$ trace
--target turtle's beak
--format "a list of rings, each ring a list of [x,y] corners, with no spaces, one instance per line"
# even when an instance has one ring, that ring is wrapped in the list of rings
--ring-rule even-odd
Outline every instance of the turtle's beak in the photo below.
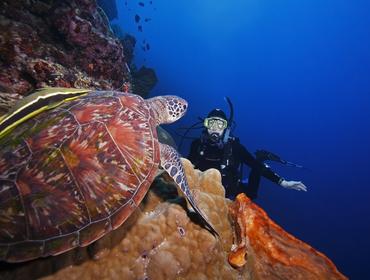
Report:
[[[188,106],[188,102],[185,100],[179,97],[178,98],[179,102],[180,112],[181,117],[184,116],[187,110]]]

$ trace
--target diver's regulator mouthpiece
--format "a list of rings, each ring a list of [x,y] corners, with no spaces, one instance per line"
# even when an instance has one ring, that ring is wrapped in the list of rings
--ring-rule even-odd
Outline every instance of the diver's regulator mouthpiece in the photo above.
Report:
[[[215,143],[219,141],[221,136],[222,135],[220,135],[217,133],[211,133],[210,136],[211,141]]]

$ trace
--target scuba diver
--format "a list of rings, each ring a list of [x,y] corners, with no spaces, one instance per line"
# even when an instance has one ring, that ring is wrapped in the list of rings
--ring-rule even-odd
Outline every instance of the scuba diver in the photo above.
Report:
[[[299,181],[288,181],[272,171],[264,161],[269,160],[276,161],[284,164],[299,167],[303,167],[283,160],[278,156],[270,152],[263,150],[257,150],[255,158],[240,142],[238,138],[230,135],[233,121],[233,108],[230,99],[226,98],[230,108],[230,115],[229,119],[221,109],[215,109],[209,112],[203,123],[204,127],[200,138],[195,139],[191,144],[190,152],[188,158],[198,170],[204,171],[210,168],[214,168],[219,170],[222,176],[222,183],[225,188],[227,198],[234,200],[237,194],[244,192],[249,198],[253,199],[257,198],[258,189],[261,176],[262,176],[279,185],[285,188],[301,191],[307,191],[306,185]],[[243,164],[248,165],[251,169],[247,184],[243,179]]]

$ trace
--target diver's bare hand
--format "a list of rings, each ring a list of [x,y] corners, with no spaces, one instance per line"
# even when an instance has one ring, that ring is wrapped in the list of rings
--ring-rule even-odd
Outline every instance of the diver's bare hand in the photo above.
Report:
[[[280,185],[285,188],[292,189],[299,191],[307,191],[307,187],[300,181],[290,181],[282,180],[282,183],[281,181]]]

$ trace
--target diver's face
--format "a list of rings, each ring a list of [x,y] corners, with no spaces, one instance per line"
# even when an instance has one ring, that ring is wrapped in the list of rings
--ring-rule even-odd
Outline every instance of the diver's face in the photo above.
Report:
[[[217,142],[222,136],[227,126],[227,121],[223,119],[219,118],[208,118],[210,119],[206,119],[205,125],[207,129],[207,131],[212,141]]]
[[[207,129],[207,131],[210,137],[213,142],[218,142],[222,136],[224,131],[225,130],[213,129]]]

